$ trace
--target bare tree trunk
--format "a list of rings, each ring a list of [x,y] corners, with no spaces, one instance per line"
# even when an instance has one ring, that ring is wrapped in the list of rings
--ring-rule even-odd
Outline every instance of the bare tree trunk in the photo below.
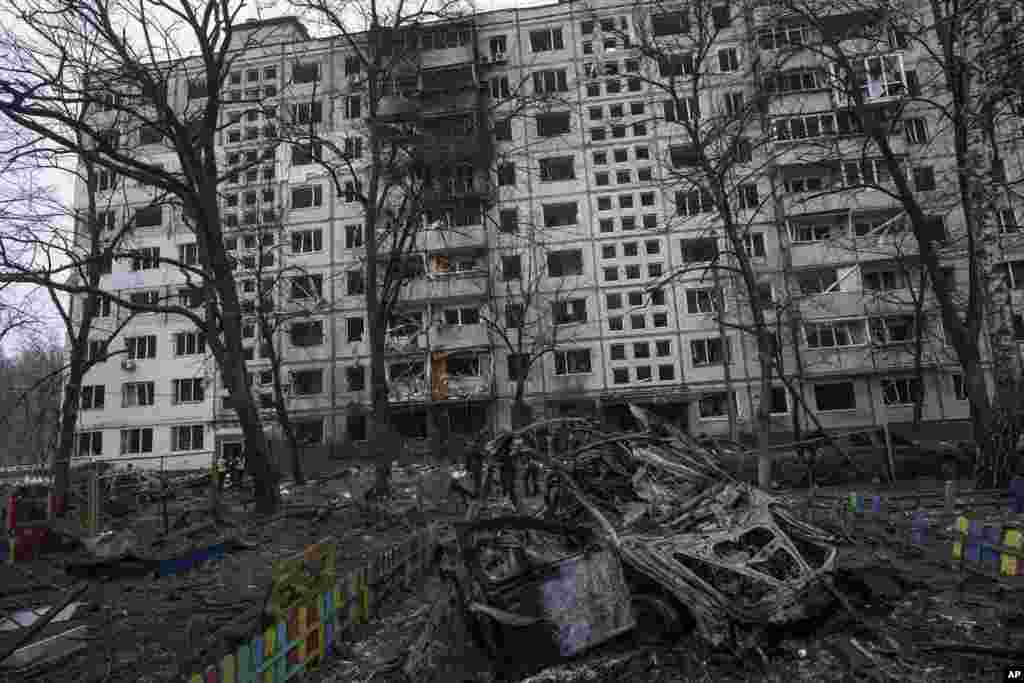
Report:
[[[512,408],[512,428],[517,429],[526,426],[532,422],[532,409],[525,403],[525,380],[516,380],[515,391]]]
[[[912,430],[916,436],[920,431],[923,418],[924,390],[924,366],[923,359],[925,324],[924,303],[925,299],[924,295],[927,279],[925,271],[922,269],[919,276],[917,292],[914,296],[914,306],[915,336],[913,349],[914,359],[914,376],[921,389],[914,398],[912,422]]]
[[[259,320],[260,332],[264,344],[271,350],[270,357],[274,394],[273,400],[275,412],[288,448],[293,480],[296,485],[303,485],[305,481],[301,463],[301,452],[285,401],[281,378],[281,362],[280,353],[274,339],[274,331],[269,324],[266,317],[268,313],[262,310],[263,302],[262,286],[260,286],[260,295],[258,304],[260,308]]]
[[[733,392],[733,385],[731,373],[731,351],[724,321],[725,299],[718,266],[713,267],[713,278],[716,294],[717,319],[719,338],[722,348],[722,363],[723,379],[726,389],[729,432],[729,438],[735,442],[738,438],[737,411],[737,402]]]
[[[200,253],[205,255],[205,267],[216,276],[208,286],[207,317],[207,322],[214,322],[216,309],[211,294],[215,294],[219,302],[220,331],[223,341],[214,338],[210,346],[220,371],[223,385],[229,389],[230,401],[234,408],[242,431],[246,449],[246,467],[254,478],[254,494],[257,512],[268,514],[276,511],[280,497],[278,486],[279,475],[271,463],[268,443],[257,408],[252,396],[243,354],[242,317],[238,292],[223,247],[210,249],[207,240],[222,239],[219,221],[216,187],[212,187],[203,192],[204,208],[193,207],[192,217],[197,223],[207,219],[206,229],[195,231]],[[209,344],[213,335],[207,335]]]
[[[375,128],[377,112],[379,79],[382,72],[381,63],[382,42],[388,39],[378,25],[373,25],[370,30],[371,56],[367,76],[369,135],[369,146],[371,165],[364,205],[365,215],[365,230],[364,241],[366,256],[365,296],[370,344],[371,428],[370,452],[376,464],[376,486],[379,491],[389,491],[393,453],[391,428],[389,392],[385,364],[386,342],[386,321],[381,304],[378,278],[378,225],[380,173],[383,164],[381,135]]]
[[[74,452],[80,389],[83,376],[82,360],[72,358],[69,375],[64,386],[63,399],[60,411],[58,444],[53,453],[50,464],[50,471],[53,481],[52,493],[57,505],[53,511],[54,517],[61,517],[65,514],[70,483],[70,462]],[[81,354],[72,349],[72,356]]]

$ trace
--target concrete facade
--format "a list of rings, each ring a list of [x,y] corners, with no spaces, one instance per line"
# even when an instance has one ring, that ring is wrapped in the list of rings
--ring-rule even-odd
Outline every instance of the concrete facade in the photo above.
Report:
[[[613,423],[624,421],[626,400],[653,405],[695,433],[728,434],[720,328],[708,305],[720,288],[728,322],[748,322],[748,297],[728,272],[715,279],[700,266],[701,238],[725,244],[715,213],[678,206],[687,199],[671,181],[672,151],[683,142],[677,125],[664,120],[664,95],[649,82],[659,78],[659,66],[622,41],[648,30],[649,11],[632,4],[574,2],[482,14],[463,22],[441,49],[423,50],[423,69],[467,68],[492,98],[487,106],[496,120],[515,107],[515,89],[533,90],[540,72],[565,81],[560,103],[531,108],[511,120],[511,140],[494,140],[497,159],[513,163],[511,183],[499,184],[483,219],[452,232],[425,231],[417,247],[425,275],[405,285],[399,306],[407,321],[394,326],[389,342],[391,385],[401,430],[411,437],[476,433],[509,425],[513,392],[506,349],[479,316],[502,312],[516,294],[501,275],[503,255],[546,266],[553,253],[568,252],[568,274],[542,277],[540,302],[548,314],[552,300],[573,299],[575,322],[555,327],[558,344],[531,369],[526,399],[543,413],[601,412]],[[786,372],[803,363],[804,398],[826,428],[910,421],[914,358],[897,327],[913,307],[897,262],[911,250],[905,233],[882,226],[898,212],[892,198],[878,191],[815,197],[808,180],[831,158],[837,178],[852,171],[842,161],[857,157],[858,136],[829,141],[782,139],[756,151],[749,167],[757,199],[740,211],[760,281],[801,315],[797,340],[781,325]],[[335,192],[316,165],[296,166],[283,146],[249,178],[224,185],[225,212],[238,216],[238,258],[246,257],[246,236],[268,233],[282,246],[270,270],[294,268],[322,277],[322,296],[304,320],[323,322],[321,343],[295,345],[284,331],[279,342],[292,377],[288,408],[309,436],[342,452],[360,442],[370,392],[351,380],[358,367],[368,376],[368,349],[362,297],[352,292],[347,272],[360,268],[360,205]],[[80,431],[102,434],[99,458],[146,456],[167,467],[206,466],[212,454],[241,439],[210,358],[177,338],[192,326],[166,315],[139,315],[122,336],[155,338],[155,349],[114,356],[91,371],[86,384],[106,387],[104,406],[81,411]],[[279,112],[317,98],[322,104],[324,133],[337,142],[365,136],[365,123],[352,109],[343,40],[310,39],[299,24],[284,20],[253,27],[268,37],[235,64],[239,83],[229,83],[222,138],[225,157],[265,148],[266,116],[231,123],[231,92],[277,99]],[[754,7],[740,17],[734,4],[732,24],[719,33],[712,53],[730,49],[738,67],[715,73],[699,96],[702,116],[720,115],[725,94],[752,92],[754,56],[771,57],[770,38],[748,27],[762,24]],[[931,315],[924,347],[924,420],[961,420],[969,417],[954,355]],[[759,391],[756,347],[749,335],[728,328],[729,368],[741,431],[750,431]],[[816,125],[836,125],[842,106],[832,88],[819,81],[771,99],[768,114],[773,125],[787,117],[818,117]],[[113,291],[154,291],[169,297],[185,283],[179,272],[119,261],[108,278]],[[131,244],[175,255],[194,241],[179,217],[167,207],[156,226],[135,228]],[[911,131],[892,138],[911,166],[931,165],[937,172],[949,164],[937,123],[924,119],[933,140],[921,146]],[[108,196],[121,221],[128,210],[150,200],[146,188],[121,185]],[[539,110],[569,113],[569,133],[540,137],[535,118]],[[437,353],[448,353],[447,399],[432,393],[431,366]],[[918,47],[886,49],[904,76],[923,58]],[[792,430],[793,398],[782,396],[772,415],[773,430]],[[267,392],[258,343],[251,337],[254,393]],[[552,181],[540,161],[570,157],[572,172]],[[792,57],[785,67],[821,74],[820,60],[806,53]],[[320,81],[297,84],[293,70],[318,63]],[[967,278],[961,257],[952,250],[947,257],[952,277]],[[504,231],[501,211],[517,210],[519,231]],[[957,211],[938,208],[951,235],[959,229]],[[153,404],[136,406],[138,391],[152,391]],[[181,105],[188,103],[187,83],[174,84]],[[318,231],[295,250],[293,234]],[[160,160],[159,147],[139,145],[139,152]],[[282,293],[281,305],[308,305]],[[452,111],[473,108],[472,102],[452,102]],[[129,389],[128,383],[149,383],[154,389]],[[1007,233],[1005,249],[1015,251],[1014,235]],[[295,191],[310,186],[312,201]],[[113,325],[118,310],[99,323]],[[541,232],[543,250],[531,239]]]

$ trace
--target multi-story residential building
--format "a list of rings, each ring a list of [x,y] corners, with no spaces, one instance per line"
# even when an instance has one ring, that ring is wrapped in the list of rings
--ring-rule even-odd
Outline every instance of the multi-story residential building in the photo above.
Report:
[[[774,22],[764,8],[715,7],[715,21],[722,27],[710,52],[718,80],[683,103],[669,103],[655,81],[691,70],[685,55],[665,66],[634,49],[641,36],[687,31],[686,12],[600,0],[488,12],[418,33],[421,66],[382,103],[381,122],[409,120],[469,138],[436,152],[448,163],[465,154],[465,170],[448,175],[435,217],[449,229],[424,229],[409,256],[419,264],[403,288],[389,327],[388,374],[398,430],[413,438],[439,430],[472,433],[509,425],[516,363],[493,327],[517,300],[509,282],[536,270],[553,341],[529,371],[525,398],[543,412],[600,414],[621,423],[630,400],[651,406],[694,432],[727,433],[730,394],[741,429],[752,429],[759,375],[756,344],[748,334],[717,321],[716,310],[741,323],[749,300],[730,271],[711,273],[705,266],[726,250],[709,197],[671,182],[671,169],[687,163],[676,119],[740,106],[761,79],[774,94],[760,121],[774,134],[739,197],[746,243],[763,287],[758,294],[808,406],[825,427],[907,422],[922,392],[924,420],[960,420],[969,417],[962,376],[931,312],[920,374],[914,370],[912,283],[917,272],[894,199],[882,192],[822,194],[822,190],[879,178],[884,169],[863,154],[844,99],[826,82],[827,68],[811,53],[796,55],[779,71],[759,73],[773,51],[800,43],[806,25]],[[280,19],[243,25],[241,35],[267,35],[238,60],[228,80],[222,137],[226,163],[249,166],[222,190],[229,241],[244,270],[254,268],[267,241],[281,246],[266,271],[295,273],[281,299],[318,302],[280,333],[290,410],[304,440],[343,444],[364,441],[369,400],[367,326],[361,293],[362,215],[349,191],[335,192],[323,169],[283,146],[264,154],[275,119],[233,108],[232,102],[263,96],[300,120],[317,120],[332,140],[354,152],[366,146],[359,136],[365,115],[344,40],[311,39],[298,20]],[[107,456],[169,455],[189,466],[240,444],[241,438],[199,334],[171,315],[140,315],[123,331],[125,353],[91,370],[82,403],[80,453]],[[198,305],[179,277],[146,256],[168,253],[188,263],[196,248],[183,224],[168,210],[151,209],[134,220],[135,260],[114,263],[109,287],[136,298],[180,292],[182,303]],[[914,70],[921,50],[896,38],[888,48],[863,55],[870,99],[897,100],[921,86]],[[937,145],[924,146],[940,129],[909,106],[895,142],[923,192],[947,160]],[[244,328],[255,393],[269,409],[272,380],[252,323]],[[772,426],[782,433],[792,428],[793,401],[779,381],[772,392]],[[121,186],[125,207],[148,201],[146,188]],[[511,116],[523,95],[556,95]],[[239,288],[248,301],[259,283],[239,272]],[[182,82],[175,93],[180,100],[206,95]],[[956,254],[949,256],[950,278],[967,277]],[[1012,240],[1013,206],[999,214]],[[139,151],[160,157],[160,147],[138,139]],[[410,91],[435,93],[430,102],[409,99]]]

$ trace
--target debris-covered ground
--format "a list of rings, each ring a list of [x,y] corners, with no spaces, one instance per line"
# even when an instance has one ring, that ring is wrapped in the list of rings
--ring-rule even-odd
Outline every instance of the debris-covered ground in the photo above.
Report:
[[[929,681],[1000,680],[1006,666],[1024,664],[1024,583],[1018,578],[996,578],[992,567],[951,566],[952,522],[934,490],[895,495],[885,514],[851,525],[835,514],[843,506],[839,490],[818,490],[810,502],[806,490],[772,494],[736,481],[717,464],[711,451],[651,419],[644,434],[608,435],[576,425],[577,441],[552,457],[531,446],[530,432],[552,430],[553,423],[537,424],[491,443],[483,477],[484,494],[448,553],[447,571],[398,601],[378,625],[321,676],[324,681],[716,681]],[[540,462],[549,482],[543,497],[513,501],[496,489],[508,456]],[[1006,497],[963,496],[955,508],[1000,525],[1022,521],[1006,513]],[[621,586],[605,571],[603,593],[591,590],[592,574],[603,571],[605,549],[617,550],[629,587]],[[924,548],[910,544],[910,512],[930,507],[931,525]],[[620,615],[618,593],[625,593],[633,608],[632,619]],[[825,506],[833,515],[812,514]]]
[[[1007,664],[1024,665],[1024,578],[994,578],[991,567],[951,566],[952,518],[933,482],[901,482],[899,494],[887,487],[885,512],[852,523],[836,514],[848,490],[766,491],[734,479],[712,448],[637,410],[644,432],[614,435],[581,420],[544,421],[491,441],[475,468],[416,467],[396,473],[396,497],[378,506],[359,505],[372,473],[355,469],[305,487],[287,489],[283,513],[268,519],[247,515],[236,494],[228,494],[220,522],[211,523],[207,488],[182,493],[169,507],[171,534],[164,536],[159,504],[119,524],[123,531],[87,548],[52,552],[39,561],[0,566],[0,613],[13,617],[0,627],[0,656],[18,642],[48,608],[71,605],[31,641],[87,626],[85,647],[60,663],[0,675],[0,680],[185,681],[202,658],[250,634],[266,606],[272,563],[330,535],[338,542],[339,574],[435,520],[452,522],[441,561],[429,576],[381,600],[374,622],[358,627],[322,669],[301,678],[322,683],[633,681],[997,681]],[[178,575],[153,579],[151,559],[178,556],[223,541],[225,556]],[[1000,526],[1023,521],[1007,514],[1005,497],[965,492],[955,507]],[[924,548],[910,544],[910,514],[927,507],[931,521]],[[96,554],[120,557],[105,564]]]
[[[449,514],[429,502],[420,505],[410,487],[412,476],[396,475],[398,494],[389,511],[356,504],[373,473],[370,467],[337,478],[287,490],[282,511],[271,518],[253,517],[245,511],[241,494],[227,492],[221,522],[210,519],[208,487],[181,490],[169,506],[171,532],[161,544],[163,522],[159,504],[146,509],[146,514],[111,521],[116,530],[98,548],[46,549],[38,560],[0,565],[0,615],[13,617],[29,609],[58,605],[76,587],[84,588],[72,619],[57,619],[30,638],[35,643],[83,626],[87,629],[72,634],[72,645],[84,643],[77,653],[56,663],[41,658],[29,670],[0,670],[0,680],[130,682],[187,680],[207,654],[226,652],[226,644],[248,639],[257,626],[266,603],[274,560],[287,557],[330,535],[338,542],[338,574],[364,563],[374,554],[401,541],[433,520]],[[154,558],[173,558],[223,542],[226,550],[223,559],[206,562],[179,574],[154,579]],[[5,619],[6,629],[0,626],[0,656],[18,644],[28,629]]]

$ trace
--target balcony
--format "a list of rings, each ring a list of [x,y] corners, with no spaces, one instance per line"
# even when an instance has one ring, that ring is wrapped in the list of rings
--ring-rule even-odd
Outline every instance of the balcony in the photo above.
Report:
[[[456,353],[436,352],[431,353],[431,399],[437,401],[464,399],[482,396],[492,395],[492,366],[490,354],[470,351]]]
[[[486,232],[482,224],[459,226],[452,226],[450,220],[447,225],[423,231],[420,236],[422,248],[429,253],[440,252],[449,252],[459,250],[472,250],[486,248]]]
[[[437,323],[431,329],[429,335],[429,343],[431,350],[435,351],[487,346],[490,342],[487,326],[483,323],[472,325],[450,325],[442,323]]]
[[[473,44],[470,42],[466,44],[420,52],[420,60],[424,69],[434,69],[448,67],[455,65],[462,65],[473,62],[475,57]]]
[[[427,349],[427,338],[426,334],[418,333],[420,334],[413,334],[401,335],[397,334],[389,335],[385,338],[385,348],[388,353],[397,355],[421,353]]]
[[[400,296],[406,301],[421,301],[463,298],[470,299],[488,296],[488,271],[482,267],[477,270],[465,272],[447,273],[432,273],[424,277],[409,281],[404,285],[405,289]]]

